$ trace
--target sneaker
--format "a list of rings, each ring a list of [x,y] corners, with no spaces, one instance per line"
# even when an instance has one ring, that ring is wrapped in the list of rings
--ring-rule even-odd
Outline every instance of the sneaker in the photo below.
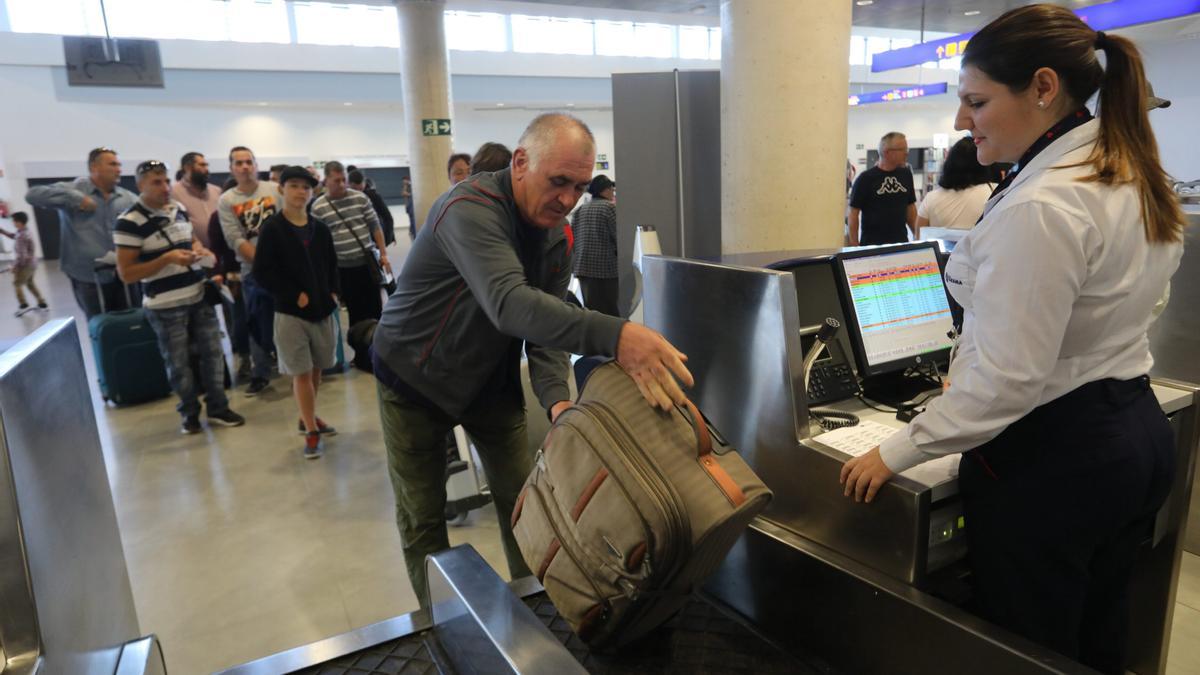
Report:
[[[47,309],[48,307],[47,303],[44,301],[40,301],[36,306],[40,309]]]
[[[334,427],[327,425],[321,418],[317,417],[316,420],[319,434],[332,435],[336,435],[338,431]],[[301,435],[307,433],[302,419],[298,421],[298,430]]]
[[[20,310],[24,310],[29,308],[29,305],[26,303],[20,303],[18,309]]]
[[[265,390],[269,385],[269,380],[258,378],[252,378],[249,385],[245,391],[245,395],[249,397],[257,396]]]
[[[210,412],[207,418],[211,426],[214,424],[220,426],[233,427],[242,426],[245,422],[245,418],[230,409],[227,409],[220,413],[214,414]]]
[[[185,417],[181,425],[181,433],[184,434],[189,435],[201,433],[202,430],[198,414],[190,414]]]
[[[306,440],[303,454],[306,459],[316,459],[322,456],[323,446],[320,432],[311,432],[306,434]]]

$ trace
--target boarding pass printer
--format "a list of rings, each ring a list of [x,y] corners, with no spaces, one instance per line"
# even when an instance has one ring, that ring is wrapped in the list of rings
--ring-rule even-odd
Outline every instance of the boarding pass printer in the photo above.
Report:
[[[791,624],[787,629],[828,645],[845,644],[847,652],[831,659],[864,671],[953,672],[954,658],[930,663],[920,647],[897,644],[886,667],[853,650],[853,625],[862,623],[860,613],[796,626],[797,607],[827,592],[891,607],[893,620],[915,626],[927,620],[926,637],[943,632],[961,651],[961,665],[975,664],[986,652],[996,672],[1071,672],[1070,662],[1050,668],[1055,658],[954,606],[965,599],[965,526],[957,484],[957,454],[903,472],[882,488],[870,506],[844,497],[838,475],[849,455],[817,439],[823,431],[810,416],[810,395],[821,396],[805,378],[805,354],[812,354],[812,336],[827,318],[841,326],[825,357],[825,369],[850,370],[862,390],[824,396],[824,409],[853,414],[869,426],[902,428],[894,407],[934,395],[952,345],[950,304],[940,277],[945,256],[935,241],[890,247],[743,254],[712,261],[650,256],[643,261],[645,321],[685,353],[697,385],[690,394],[716,427],[743,455],[773,491],[775,498],[708,588],[759,625]],[[1196,445],[1195,386],[1155,380],[1154,391],[1171,420],[1179,442],[1179,477],[1135,578],[1137,626],[1131,638],[1137,673],[1163,673]],[[789,587],[805,587],[804,580],[782,585],[778,577],[805,569],[827,581],[794,597]],[[779,634],[781,640],[799,639],[798,634]]]

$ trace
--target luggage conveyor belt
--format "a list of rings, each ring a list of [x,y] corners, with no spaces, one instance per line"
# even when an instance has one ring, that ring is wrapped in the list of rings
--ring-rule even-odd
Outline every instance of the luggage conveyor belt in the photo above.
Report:
[[[455,583],[439,584],[434,565],[459,576],[492,577],[493,587],[480,594],[477,582],[474,589],[440,603],[435,589],[433,620],[426,611],[415,612],[399,625],[412,629],[405,634],[351,651],[344,651],[353,633],[274,655],[224,671],[231,675],[295,672],[311,675],[367,675],[564,672],[560,659],[569,659],[576,671],[604,675],[679,673],[741,673],[831,675],[836,671],[817,659],[797,657],[771,642],[711,598],[695,595],[680,613],[656,632],[613,654],[593,653],[571,630],[537,582],[530,577],[506,585],[470,546],[461,546],[434,557],[429,565],[431,589],[455,587]],[[513,631],[522,609],[527,609],[542,631]],[[511,610],[496,612],[495,583],[502,585]],[[441,612],[438,607],[452,606],[460,602],[464,611]],[[329,654],[341,645],[342,653]],[[369,631],[384,624],[354,632]]]

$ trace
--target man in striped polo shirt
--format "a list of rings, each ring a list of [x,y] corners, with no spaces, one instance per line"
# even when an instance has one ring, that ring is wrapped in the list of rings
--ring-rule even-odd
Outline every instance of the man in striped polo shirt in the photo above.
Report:
[[[148,320],[156,335],[172,388],[180,400],[177,409],[183,418],[181,433],[192,434],[201,432],[198,390],[203,388],[209,425],[238,426],[244,424],[244,418],[231,410],[224,389],[224,359],[220,342],[220,330],[214,308],[204,301],[203,274],[191,267],[205,259],[216,260],[197,240],[186,211],[170,198],[170,178],[165,163],[153,160],[141,163],[135,172],[140,196],[138,201],[118,218],[113,231],[113,238],[117,251],[118,274],[124,283],[142,282],[145,298],[143,305]],[[193,373],[189,362],[192,348],[200,355],[200,373]]]
[[[339,161],[329,161],[324,167],[326,192],[313,202],[311,213],[328,227],[332,234],[340,279],[341,296],[347,307],[351,327],[364,320],[378,320],[382,312],[381,287],[372,280],[367,266],[376,264],[374,258],[378,250],[380,265],[390,272],[383,232],[373,205],[364,193],[348,188],[346,169]],[[353,361],[355,367],[370,371],[369,354],[356,352]]]

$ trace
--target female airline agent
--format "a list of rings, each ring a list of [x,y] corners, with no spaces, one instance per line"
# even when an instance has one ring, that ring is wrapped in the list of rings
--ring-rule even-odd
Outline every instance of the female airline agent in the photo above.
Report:
[[[987,204],[981,222],[958,244],[946,268],[947,288],[965,309],[964,327],[950,373],[951,386],[903,431],[869,453],[846,464],[841,475],[846,494],[867,502],[894,473],[948,453],[962,453],[959,476],[978,609],[986,618],[1104,672],[1124,672],[1129,572],[1137,551],[1169,489],[1173,471],[1173,436],[1149,386],[1150,355],[1146,336],[1152,309],[1179,263],[1184,217],[1169,188],[1143,104],[1146,88],[1140,54],[1130,40],[1093,31],[1066,8],[1034,4],[1008,12],[972,36],[963,56],[956,128],[971,131],[981,163],[1017,162]],[[1083,105],[1099,89],[1098,120]]]

